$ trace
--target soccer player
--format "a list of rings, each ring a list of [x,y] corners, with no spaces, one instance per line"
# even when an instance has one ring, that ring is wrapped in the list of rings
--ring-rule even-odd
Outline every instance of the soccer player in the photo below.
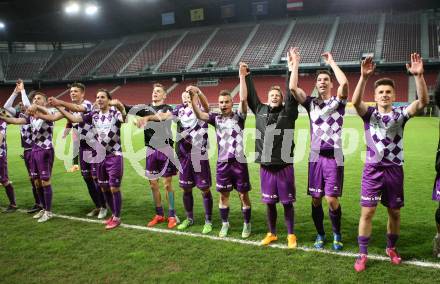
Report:
[[[361,192],[361,215],[359,223],[359,232],[358,239],[360,254],[354,265],[354,269],[359,272],[366,269],[369,242],[372,229],[372,220],[379,201],[387,208],[388,216],[386,253],[390,258],[392,264],[401,264],[401,258],[396,249],[396,245],[400,232],[400,210],[404,205],[403,180],[403,132],[406,122],[419,111],[423,109],[428,103],[428,93],[423,74],[423,63],[419,54],[415,53],[410,55],[411,63],[406,65],[407,71],[414,76],[418,98],[408,106],[394,107],[393,103],[396,97],[394,81],[385,77],[374,82],[374,98],[376,103],[376,107],[368,107],[362,100],[368,79],[373,73],[376,67],[371,56],[362,61],[360,78],[353,95],[352,102],[357,112],[364,122],[365,136],[367,143],[366,159],[362,177]]]
[[[292,64],[293,68],[290,79],[289,87],[296,100],[307,110],[310,120],[311,149],[309,159],[308,188],[308,193],[312,198],[312,216],[317,232],[314,248],[322,249],[326,240],[323,222],[324,216],[322,200],[324,196],[329,207],[329,214],[333,231],[333,242],[332,246],[334,250],[341,250],[343,247],[341,233],[341,207],[338,198],[342,195],[343,181],[343,158],[341,137],[343,120],[348,94],[348,80],[342,71],[335,62],[331,54],[327,52],[322,55],[325,61],[332,69],[339,85],[336,96],[332,95],[333,84],[330,72],[326,70],[318,71],[315,86],[318,94],[316,98],[306,95],[304,91],[298,87],[298,71],[300,56],[298,48],[291,48],[288,53],[289,60]]]
[[[106,217],[108,212],[106,206],[103,192],[100,189],[98,182],[95,165],[87,161],[85,157],[86,153],[94,152],[92,148],[94,143],[88,140],[95,138],[90,134],[93,124],[87,121],[83,121],[80,123],[72,123],[73,129],[72,135],[79,137],[79,161],[82,175],[88,189],[89,194],[95,206],[95,208],[86,215],[90,217],[97,216],[99,220]],[[63,107],[70,111],[75,115],[87,114],[93,110],[93,104],[89,101],[84,99],[85,93],[85,86],[81,83],[73,83],[70,88],[71,103],[53,97],[49,98],[49,104],[54,107]],[[65,117],[63,114],[59,112],[52,115],[40,116],[46,120],[55,121]]]
[[[31,183],[33,196],[35,202],[33,206],[26,211],[30,214],[35,213],[43,209],[37,192],[37,189],[31,176],[30,164],[31,164],[32,137],[31,126],[29,125],[20,125],[21,143],[23,150],[23,157],[25,164],[29,177]],[[30,102],[25,90],[23,81],[19,79],[13,92],[6,102],[5,101],[4,107],[12,116],[17,118],[24,115],[23,111],[30,106]],[[20,93],[21,97],[21,103],[22,109],[17,109],[13,107],[14,102]],[[11,206],[10,210],[7,209],[6,211],[14,210],[16,208]]]
[[[277,219],[277,212],[276,203],[281,202],[284,208],[284,217],[288,235],[287,239],[289,248],[297,248],[297,240],[294,229],[294,210],[293,203],[295,202],[296,194],[293,161],[293,153],[294,147],[293,134],[298,113],[298,103],[287,87],[287,92],[284,96],[279,86],[272,86],[268,92],[268,99],[266,104],[261,103],[259,99],[252,80],[250,73],[246,72],[245,77],[248,94],[247,100],[250,108],[255,115],[256,121],[256,142],[255,149],[257,153],[256,162],[260,164],[260,178],[262,202],[266,204],[267,210],[267,214],[268,232],[266,236],[261,242],[262,245],[268,245],[273,242],[278,240],[276,225]],[[288,66],[289,71],[288,78],[293,67],[293,63],[289,61]],[[244,68],[248,68],[244,63]]]
[[[146,226],[152,227],[159,223],[165,222],[166,220],[161,200],[159,178],[163,179],[166,195],[168,202],[168,228],[174,228],[177,224],[178,220],[175,213],[174,191],[172,187],[172,176],[176,175],[175,161],[173,148],[174,142],[172,138],[171,125],[171,120],[147,123],[148,127],[144,128],[144,140],[146,148],[146,176],[149,181],[151,188],[155,205],[156,214]],[[146,106],[125,106],[126,113],[143,117],[155,114],[162,113],[172,112],[172,107],[164,103],[166,96],[166,91],[163,85],[157,83],[153,85],[152,99],[152,103]]]
[[[0,117],[2,119],[8,123],[23,125],[30,124],[32,132],[32,140],[33,144],[31,154],[31,174],[35,184],[39,198],[43,205],[43,209],[33,216],[39,222],[45,222],[53,217],[51,210],[52,204],[52,195],[51,176],[54,158],[54,151],[52,142],[53,130],[53,122],[44,120],[39,117],[42,113],[40,107],[43,107],[47,105],[47,98],[45,94],[40,92],[36,92],[33,98],[33,104],[28,108],[27,112],[30,116],[16,118]]]
[[[180,230],[185,230],[194,223],[193,205],[194,201],[192,190],[194,186],[198,187],[202,192],[203,202],[205,210],[205,224],[202,231],[203,234],[207,234],[212,231],[212,215],[213,201],[210,189],[211,185],[211,174],[207,150],[208,142],[208,123],[197,119],[192,108],[190,92],[197,94],[202,106],[202,111],[209,111],[209,106],[207,100],[199,88],[192,86],[188,86],[182,94],[182,104],[176,106],[172,112],[160,113],[144,117],[137,120],[137,126],[142,127],[149,121],[162,121],[168,119],[173,119],[177,124],[177,145],[176,149],[177,155],[181,168],[179,172],[179,184],[183,191],[183,202],[187,217],[182,223],[176,227]]]
[[[15,197],[14,189],[10,181],[8,176],[7,159],[7,152],[6,135],[7,123],[0,118],[0,183],[4,186],[6,194],[9,200],[9,204],[7,208],[2,213],[12,213],[16,211],[17,207]]]
[[[104,89],[100,89],[97,94],[96,104],[98,109],[79,115],[73,114],[65,110],[62,105],[56,104],[57,109],[72,123],[85,123],[93,127],[88,131],[95,131],[96,143],[93,148],[97,151],[96,161],[97,163],[96,168],[98,181],[112,212],[112,216],[106,221],[105,229],[113,229],[120,225],[120,218],[122,202],[120,187],[123,175],[123,160],[120,133],[121,124],[125,121],[126,115],[124,106],[117,100],[112,100],[110,93]]]
[[[218,159],[216,167],[216,183],[217,191],[220,192],[219,209],[222,222],[222,227],[219,233],[219,237],[226,237],[229,230],[229,200],[230,192],[235,188],[239,194],[242,206],[242,211],[244,222],[242,233],[242,238],[248,238],[251,232],[251,204],[248,193],[251,189],[246,158],[244,154],[243,139],[243,132],[247,111],[246,92],[244,81],[243,68],[240,68],[240,103],[237,111],[232,110],[233,104],[230,92],[225,90],[221,91],[218,98],[219,106],[221,113],[202,112],[198,105],[197,93],[190,92],[192,99],[192,106],[197,118],[206,122],[214,126],[216,130],[218,149]]]
[[[440,258],[440,124],[439,127],[439,140],[436,158],[436,162],[435,166],[437,173],[436,179],[434,185],[432,197],[433,201],[438,201],[438,207],[435,214],[436,225],[437,229],[437,233],[433,241],[433,255],[438,258]],[[436,84],[434,92],[435,102],[438,108],[440,108],[440,73],[439,73]]]

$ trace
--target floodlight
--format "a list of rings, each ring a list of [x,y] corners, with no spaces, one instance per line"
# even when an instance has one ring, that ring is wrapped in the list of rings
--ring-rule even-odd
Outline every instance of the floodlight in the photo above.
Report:
[[[79,12],[80,8],[79,4],[76,2],[70,2],[66,5],[65,10],[65,12],[68,14],[77,14]]]
[[[85,9],[85,13],[90,16],[96,14],[98,10],[98,7],[94,4],[87,4],[86,8]]]
[[[0,21],[0,29],[4,29],[5,28],[5,24],[4,23]]]

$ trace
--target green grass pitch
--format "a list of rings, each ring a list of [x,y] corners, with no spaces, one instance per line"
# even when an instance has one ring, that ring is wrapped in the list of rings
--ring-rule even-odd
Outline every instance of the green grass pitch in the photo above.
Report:
[[[18,212],[14,214],[0,214],[0,283],[31,283],[52,282],[78,283],[205,282],[318,282],[343,283],[362,282],[433,283],[440,278],[440,270],[409,265],[393,266],[388,262],[371,260],[366,271],[359,274],[353,271],[354,258],[320,253],[259,247],[191,237],[120,228],[106,232],[103,225],[56,218],[44,224],[39,224],[25,213]],[[401,238],[398,242],[399,250],[404,260],[412,259],[440,262],[431,256],[432,240],[435,233],[434,212],[437,204],[430,199],[435,175],[434,162],[438,138],[438,119],[416,117],[407,122],[405,133],[405,206],[402,210]],[[122,219],[124,223],[144,226],[155,212],[149,185],[142,175],[144,167],[143,133],[127,123],[123,129],[125,164],[122,192],[123,196]],[[355,116],[346,116],[344,126],[345,176],[342,204],[342,232],[345,246],[344,251],[357,252],[357,228],[360,209],[359,202],[360,183],[365,148],[362,120]],[[315,231],[311,217],[310,198],[306,193],[309,134],[308,117],[301,116],[297,120],[295,133],[296,149],[295,171],[297,194],[295,210],[296,231],[299,246],[312,247]],[[53,173],[53,213],[82,217],[93,207],[80,173],[67,173],[64,161],[56,158]],[[17,126],[8,126],[8,158],[9,176],[14,185],[19,208],[25,209],[32,205],[32,194],[23,161],[19,156],[22,152]],[[251,193],[253,233],[249,239],[256,241],[261,240],[266,233],[265,208],[260,201],[259,186],[259,166],[251,162],[249,169],[253,189]],[[384,255],[386,227],[386,209],[379,205],[373,224],[373,234],[369,249],[370,254]],[[237,194],[231,194],[230,237],[240,238],[242,222],[239,200]],[[64,141],[59,138],[65,124],[62,120],[56,123],[55,139],[57,156],[69,160],[69,139]],[[204,218],[201,194],[194,188],[195,210],[195,225],[190,228],[190,232],[201,233]],[[246,122],[246,150],[249,155],[254,151],[253,135],[255,123],[254,118],[250,115]],[[278,225],[279,243],[286,244],[286,234],[281,206],[278,206]],[[179,216],[184,218],[181,190],[175,177],[173,183],[176,193],[176,209]],[[214,236],[220,230],[220,221],[217,205],[219,196],[213,188],[214,206]],[[331,237],[331,226],[325,205],[325,226],[327,235]],[[215,136],[211,130],[211,152],[216,153]],[[0,205],[5,207],[8,202],[3,192],[0,196]],[[211,170],[215,169],[215,154],[211,161]],[[211,174],[215,182],[215,171]],[[330,242],[325,247],[330,250]]]

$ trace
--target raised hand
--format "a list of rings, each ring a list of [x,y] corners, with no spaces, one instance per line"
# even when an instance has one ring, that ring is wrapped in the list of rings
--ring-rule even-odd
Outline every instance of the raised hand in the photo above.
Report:
[[[16,93],[20,93],[23,89],[24,91],[24,84],[22,79],[18,79],[16,83],[16,87],[14,91]]]
[[[187,86],[186,90],[191,96],[191,92],[193,94],[197,94],[201,93],[201,91],[197,86],[189,85],[191,86]]]
[[[323,58],[326,64],[328,64],[328,65],[334,62],[334,60],[332,54],[330,52],[326,52],[320,55],[323,57]]]
[[[247,64],[248,63],[240,62],[239,65],[239,77],[244,77],[248,75],[250,73],[249,68]]]
[[[58,99],[54,97],[50,97],[49,99],[48,97],[48,102],[50,106],[56,107],[61,105],[61,101]]]
[[[418,53],[412,53],[410,56],[411,62],[410,64],[406,64],[407,71],[413,75],[420,75],[424,73],[423,62],[422,58],[421,57]]]
[[[288,50],[287,55],[288,65],[290,66],[294,64],[297,65],[299,65],[300,60],[300,56],[299,49],[298,47],[292,47]]]
[[[376,66],[371,56],[367,56],[361,63],[361,76],[365,78],[368,78],[374,73],[375,67]]]

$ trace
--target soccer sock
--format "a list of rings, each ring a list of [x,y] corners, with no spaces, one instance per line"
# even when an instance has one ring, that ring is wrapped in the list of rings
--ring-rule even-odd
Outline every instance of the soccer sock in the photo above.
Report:
[[[101,208],[100,203],[98,199],[98,193],[94,182],[92,178],[88,177],[85,177],[83,178],[87,186],[89,194],[96,208]]]
[[[244,222],[245,223],[247,224],[250,223],[251,215],[251,207],[246,207],[248,208],[242,208],[242,211]]]
[[[97,194],[97,195],[99,202],[101,208],[107,208],[106,203],[104,195],[98,182],[96,179],[93,179],[93,181]]]
[[[114,213],[112,214],[116,217],[119,218],[121,213],[122,199],[121,192],[119,191],[115,191],[117,192],[112,192],[113,198]]]
[[[395,234],[387,234],[387,248],[394,248],[396,245],[396,243],[399,237],[399,235]]]
[[[5,191],[7,196],[9,200],[10,205],[16,206],[15,195],[13,187],[11,183],[6,186],[5,187]]]
[[[203,193],[203,202],[205,210],[205,221],[210,222],[211,222],[212,218],[213,204],[213,200],[212,195],[210,191]]]
[[[106,201],[106,202],[110,208],[111,211],[114,216],[115,210],[114,205],[112,192],[111,192],[109,188],[105,188],[103,194]]]
[[[32,191],[35,202],[35,204],[41,205],[39,204],[41,204],[40,199],[38,195],[38,194],[35,184],[33,180],[31,180],[32,187]]]
[[[170,215],[170,217],[174,217],[175,202],[174,201],[174,192],[172,191],[168,191],[170,192],[167,192],[169,207],[169,208],[170,213],[172,209],[173,213],[174,214]]]
[[[47,208],[46,207],[46,204],[44,194],[43,188],[38,188],[37,186],[36,190],[43,209]]]
[[[289,204],[283,204],[284,208],[284,213],[285,223],[287,228],[288,234],[294,234],[294,208],[292,203],[287,203]]]
[[[362,236],[358,236],[358,238],[359,250],[360,254],[363,254],[367,255],[368,253],[368,245],[370,238],[371,237]]]
[[[168,217],[175,217],[175,210],[173,209],[169,209],[168,212]]]
[[[227,223],[228,222],[229,208],[230,207],[225,207],[227,208],[219,208],[220,212],[221,219],[223,223]]]
[[[43,190],[44,194],[44,198],[46,205],[45,203],[45,208],[47,211],[51,211],[52,199],[52,189],[51,185],[46,185],[48,186],[43,186],[42,190]]]
[[[334,211],[330,209],[332,208],[329,208],[329,214],[332,224],[332,228],[334,233],[340,235],[341,223],[341,217],[342,213],[341,210],[341,206],[340,206]]]
[[[277,215],[276,204],[267,204],[267,219],[269,230],[272,234],[276,234],[276,227]]]
[[[161,207],[157,207],[155,208],[156,212],[156,215],[163,216],[164,216],[164,211],[162,205]]]
[[[316,231],[317,229],[318,234],[323,235],[325,235],[324,226],[323,224],[324,214],[322,206],[322,204],[316,207],[312,204],[312,218],[315,225]]]
[[[193,220],[193,210],[194,200],[193,196],[192,191],[184,191],[183,196],[183,202],[186,213],[188,219]]]

